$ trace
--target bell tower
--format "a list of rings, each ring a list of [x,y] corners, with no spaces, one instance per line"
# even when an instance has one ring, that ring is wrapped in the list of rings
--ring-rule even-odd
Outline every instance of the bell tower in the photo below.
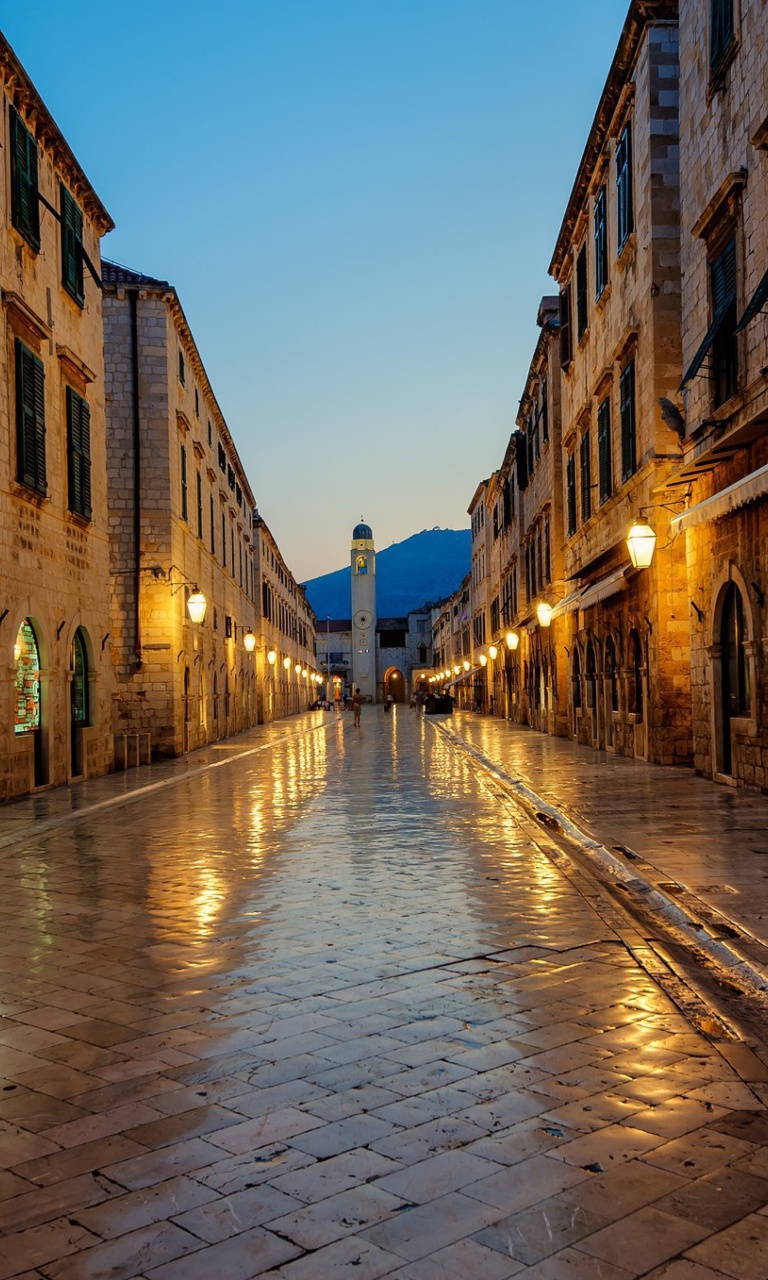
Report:
[[[376,560],[372,529],[362,521],[353,529],[351,546],[352,682],[359,687],[364,697],[376,702],[377,684],[376,659]]]

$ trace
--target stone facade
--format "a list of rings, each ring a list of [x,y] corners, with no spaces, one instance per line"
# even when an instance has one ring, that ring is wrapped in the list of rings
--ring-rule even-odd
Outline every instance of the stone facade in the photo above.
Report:
[[[253,552],[253,496],[174,289],[167,283],[105,263],[103,272],[109,491],[111,648],[115,685],[116,764],[157,756],[178,755],[257,723],[256,654],[246,650],[243,637],[257,629],[256,580]],[[203,623],[191,622],[186,602],[197,587],[208,602]]]
[[[760,0],[716,4],[721,20],[718,34],[710,29],[712,6],[705,0],[680,0],[680,151],[682,172],[681,231],[683,281],[684,461],[675,478],[686,508],[675,522],[686,546],[691,623],[694,760],[697,770],[731,783],[768,788],[768,673],[766,669],[766,595],[768,591],[768,448],[765,432],[768,410],[768,52],[765,4]]]
[[[0,35],[0,83],[2,87],[0,213],[0,276],[3,340],[0,346],[0,561],[2,568],[0,628],[4,654],[0,666],[0,801],[40,787],[107,772],[112,760],[111,691],[108,595],[107,498],[101,296],[99,288],[100,239],[114,225],[7,42]]]
[[[259,722],[268,722],[305,710],[318,697],[315,646],[315,617],[304,591],[285,564],[275,539],[262,517],[255,512],[254,523],[255,576],[257,585],[258,643],[256,648]]]

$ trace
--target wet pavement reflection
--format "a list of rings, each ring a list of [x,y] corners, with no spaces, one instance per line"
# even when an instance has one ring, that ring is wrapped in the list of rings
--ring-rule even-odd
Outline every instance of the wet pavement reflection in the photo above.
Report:
[[[88,807],[57,825],[54,802],[37,837],[12,820],[17,839],[3,850],[0,961],[0,1278],[187,1280],[268,1276],[292,1280],[392,1276],[405,1280],[666,1276],[673,1280],[764,1280],[768,1272],[768,1081],[739,1042],[709,1040],[687,1021],[638,959],[644,945],[618,911],[552,860],[526,821],[430,723],[399,706],[390,717],[366,707],[359,733],[346,717],[313,717],[288,736],[245,736],[204,758],[211,762],[114,808]],[[109,798],[108,779],[93,794],[94,806]]]

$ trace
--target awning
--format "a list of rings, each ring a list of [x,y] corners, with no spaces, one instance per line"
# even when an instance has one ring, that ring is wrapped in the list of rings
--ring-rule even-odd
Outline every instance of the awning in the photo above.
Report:
[[[676,532],[718,519],[739,508],[768,494],[768,465],[766,465],[671,519],[671,527]]]
[[[626,588],[627,582],[625,571],[629,566],[625,565],[602,579],[585,587],[581,593],[578,602],[578,610],[584,610],[605,599],[618,593]]]
[[[735,330],[737,334],[744,330],[748,325],[768,304],[768,272],[767,270],[758,285]]]
[[[470,669],[469,671],[463,671],[460,675],[455,677],[449,681],[445,682],[440,682],[443,688],[449,688],[468,679],[484,669],[481,665]]]
[[[572,610],[578,607],[578,602],[582,592],[582,588],[581,588],[565,597],[553,608],[552,617],[554,618]]]

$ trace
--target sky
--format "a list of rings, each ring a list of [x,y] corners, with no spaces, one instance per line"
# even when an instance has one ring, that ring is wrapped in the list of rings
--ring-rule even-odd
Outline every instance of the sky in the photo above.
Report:
[[[372,526],[378,550],[428,527],[462,528],[475,487],[501,463],[537,337],[535,319],[540,297],[555,290],[546,268],[627,9],[629,0],[554,0],[534,5],[515,0],[136,0],[129,5],[81,0],[38,0],[34,7],[7,4],[0,25],[117,225],[101,244],[104,256],[174,284],[260,509],[299,582],[347,564],[352,529],[362,515]]]

